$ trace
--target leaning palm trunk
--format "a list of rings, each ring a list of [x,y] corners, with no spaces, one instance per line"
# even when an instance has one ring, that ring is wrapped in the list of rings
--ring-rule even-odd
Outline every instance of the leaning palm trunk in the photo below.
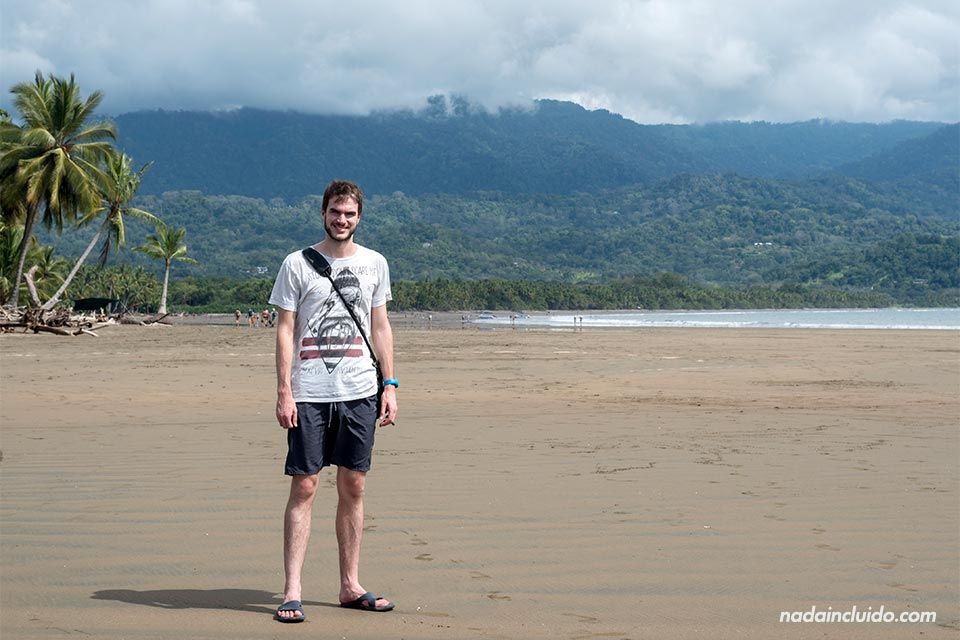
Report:
[[[18,252],[18,261],[12,288],[12,292],[7,304],[12,307],[16,308],[19,304],[19,299],[20,283],[22,279],[27,253],[39,210],[39,205],[32,205],[28,211],[24,226],[24,232]]]
[[[164,276],[160,306],[158,310],[158,314],[162,315],[167,313],[166,304],[167,304],[168,284],[171,265],[171,260],[165,260],[165,272]]]
[[[50,310],[56,305],[72,281],[82,265],[99,240],[103,232],[109,225],[109,217],[97,231],[90,242],[87,247],[65,279],[63,283],[53,296],[43,304],[41,308],[45,310]]]
[[[38,265],[34,265],[22,275],[23,277],[28,289],[29,294],[35,305],[40,306],[41,304],[36,284],[33,277],[38,269]]]

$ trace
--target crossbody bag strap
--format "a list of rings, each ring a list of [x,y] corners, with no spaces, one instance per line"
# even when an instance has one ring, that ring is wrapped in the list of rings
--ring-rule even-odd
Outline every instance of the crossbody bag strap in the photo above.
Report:
[[[328,261],[317,251],[312,246],[302,250],[302,254],[315,270],[322,276],[327,278],[333,289],[337,294],[350,316],[355,323],[370,353],[370,356],[377,370],[380,371],[379,363],[374,350],[363,328],[363,326],[352,308],[347,302],[332,277],[332,269]]]

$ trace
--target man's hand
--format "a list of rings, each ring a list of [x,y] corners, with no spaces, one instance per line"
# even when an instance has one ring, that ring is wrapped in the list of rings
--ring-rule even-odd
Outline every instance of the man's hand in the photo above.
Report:
[[[298,425],[298,416],[297,407],[290,392],[278,393],[278,397],[276,411],[276,415],[279,425],[285,429],[296,428]]]
[[[392,385],[387,385],[383,391],[381,403],[380,426],[385,426],[395,424],[398,406],[397,408],[396,388]]]

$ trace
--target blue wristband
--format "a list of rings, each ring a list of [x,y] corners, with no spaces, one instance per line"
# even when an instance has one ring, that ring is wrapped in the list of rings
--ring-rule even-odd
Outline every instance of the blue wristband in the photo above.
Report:
[[[397,388],[399,387],[399,382],[397,378],[388,378],[390,379],[386,379],[382,382],[384,387],[391,385]]]

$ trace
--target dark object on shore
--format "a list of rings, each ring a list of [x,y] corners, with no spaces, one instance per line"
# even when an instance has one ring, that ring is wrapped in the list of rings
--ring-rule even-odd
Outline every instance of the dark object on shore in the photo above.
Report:
[[[73,305],[74,311],[88,311],[112,314],[122,311],[125,307],[121,300],[108,298],[98,298],[93,297],[76,300]]]
[[[165,312],[164,314],[152,317],[143,318],[138,316],[124,316],[120,315],[116,316],[120,324],[129,325],[150,326],[159,324],[169,326],[172,324],[165,319],[171,314]]]

